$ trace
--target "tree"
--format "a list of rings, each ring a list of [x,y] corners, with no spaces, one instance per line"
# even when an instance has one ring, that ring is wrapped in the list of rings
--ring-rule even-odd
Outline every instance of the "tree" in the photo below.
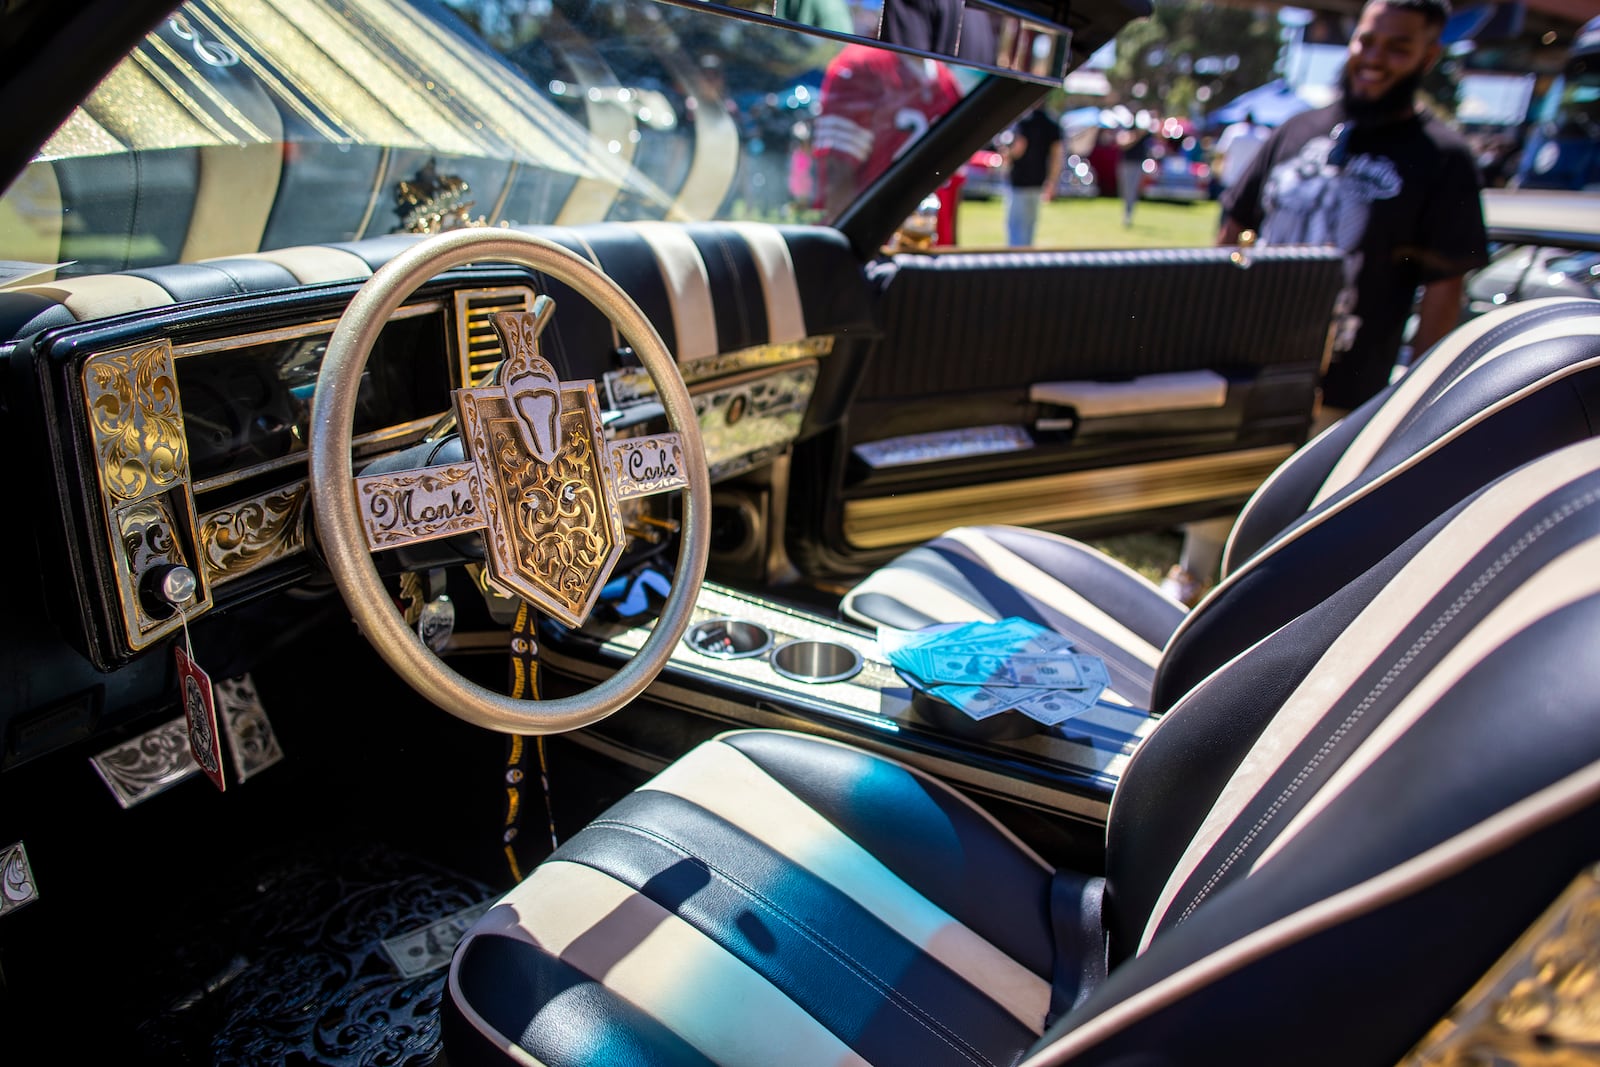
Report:
[[[1243,7],[1196,0],[1155,0],[1153,14],[1124,28],[1117,38],[1115,61],[1107,76],[1117,100],[1134,110],[1152,106],[1165,115],[1195,116],[1273,78],[1280,49],[1280,29],[1273,9]]]

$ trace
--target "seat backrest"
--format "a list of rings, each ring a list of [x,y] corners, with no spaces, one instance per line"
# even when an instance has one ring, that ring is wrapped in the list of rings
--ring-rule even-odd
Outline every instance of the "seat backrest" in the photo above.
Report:
[[[1185,618],[1166,645],[1152,688],[1151,710],[1163,712],[1223,663],[1346,584],[1441,512],[1499,475],[1548,452],[1591,436],[1600,422],[1600,299],[1543,299],[1503,308],[1456,328],[1398,381],[1298,451],[1256,492],[1237,520],[1224,559],[1224,580]]]
[[[1587,440],[1513,471],[1435,520],[1336,595],[1249,650],[1190,692],[1152,732],[1126,770],[1109,823],[1106,913],[1114,966],[1105,984],[1048,1032],[1025,1063],[1395,1064],[1496,963],[1569,884],[1600,857],[1600,595],[1600,440]]]

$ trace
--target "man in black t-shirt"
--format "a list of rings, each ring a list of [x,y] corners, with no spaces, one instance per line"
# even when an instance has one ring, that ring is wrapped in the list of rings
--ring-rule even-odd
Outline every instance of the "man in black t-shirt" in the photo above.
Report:
[[[1008,243],[1013,246],[1027,246],[1033,243],[1040,203],[1053,199],[1060,178],[1063,152],[1062,137],[1059,122],[1041,108],[1036,108],[1023,115],[1007,134],[1006,153],[1010,161],[1006,207],[1006,224]]]
[[[1359,405],[1388,383],[1419,285],[1423,288],[1411,350],[1419,356],[1459,321],[1465,273],[1486,263],[1486,245],[1477,169],[1467,143],[1438,120],[1418,110],[1414,97],[1421,79],[1441,54],[1440,32],[1449,14],[1448,0],[1368,0],[1351,40],[1341,80],[1341,99],[1330,107],[1293,116],[1278,128],[1242,177],[1224,195],[1220,244],[1236,244],[1242,231],[1255,230],[1262,244],[1334,244],[1345,252],[1345,288],[1339,297],[1331,360],[1323,379],[1323,402],[1336,414]]]

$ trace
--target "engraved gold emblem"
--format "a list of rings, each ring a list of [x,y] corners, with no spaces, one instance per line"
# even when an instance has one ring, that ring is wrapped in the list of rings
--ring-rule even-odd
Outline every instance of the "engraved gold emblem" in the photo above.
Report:
[[[1440,1022],[1402,1059],[1400,1067],[1572,1067],[1600,1062],[1600,865],[1587,868]]]
[[[125,635],[130,649],[144,649],[178,628],[182,620],[176,612],[153,612],[140,591],[142,581],[161,566],[194,564],[196,522],[184,425],[170,343],[162,342],[91,354],[82,366],[82,382],[96,458],[96,467]],[[211,607],[210,582],[204,579],[189,610],[202,611]]]
[[[554,312],[554,301],[539,295],[529,312],[499,312],[492,317],[507,354],[496,383],[456,390],[455,399],[466,461],[411,471],[356,478],[356,493],[369,548],[379,550],[481,529],[485,540],[487,580],[504,592],[523,598],[568,625],[581,625],[627,544],[619,501],[682,488],[686,484],[680,436],[668,433],[607,442],[593,380],[563,382],[539,350],[539,337]]]

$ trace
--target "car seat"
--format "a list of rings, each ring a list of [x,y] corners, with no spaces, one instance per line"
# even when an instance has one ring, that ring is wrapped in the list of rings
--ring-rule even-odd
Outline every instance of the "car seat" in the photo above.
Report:
[[[442,1030],[450,1064],[1018,1064],[1213,1064],[1311,1067],[1451,1062],[1448,1043],[1509,1035],[1512,1049],[1559,1050],[1566,1031],[1548,1019],[1582,989],[1554,988],[1566,976],[1593,974],[1594,930],[1576,920],[1600,902],[1600,718],[1593,714],[1600,685],[1600,439],[1559,450],[1497,480],[1424,526],[1335,593],[1216,670],[1165,715],[1131,761],[1110,809],[1105,874],[1055,869],[960,793],[910,766],[827,739],[767,730],[732,731],[695,748],[571,838],[478,921],[455,949]],[[1514,985],[1520,1000],[1548,1012],[1496,1011]]]
[[[1115,697],[1160,714],[1205,676],[1360,573],[1433,517],[1488,481],[1527,460],[1593,434],[1600,408],[1600,299],[1534,300],[1488,313],[1455,329],[1392,385],[1298,450],[1261,485],[1239,514],[1224,550],[1222,580],[1190,612],[1139,574],[1079,541],[1035,529],[996,525],[960,527],[904,553],[866,577],[843,597],[841,611],[862,623],[912,629],[943,622],[1023,617],[1055,629],[1107,663]]]

